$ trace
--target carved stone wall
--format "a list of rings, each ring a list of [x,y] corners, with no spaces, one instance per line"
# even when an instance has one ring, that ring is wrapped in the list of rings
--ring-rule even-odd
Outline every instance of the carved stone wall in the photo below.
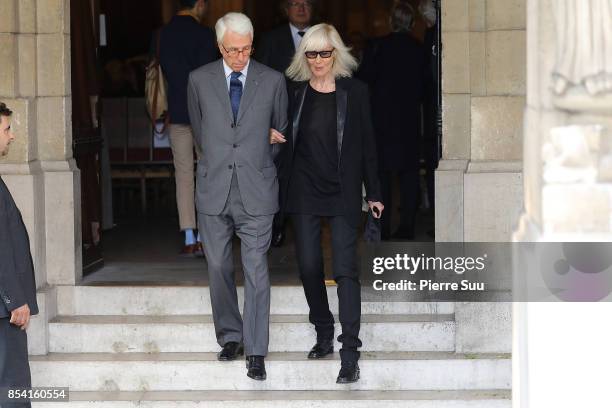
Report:
[[[513,240],[531,242],[611,241],[612,236],[612,179],[611,175],[612,149],[612,85],[602,79],[609,75],[612,40],[612,2],[608,0],[528,0],[528,48],[527,105],[525,119],[524,154],[524,182],[525,198],[524,211]],[[612,359],[609,347],[612,335],[606,326],[598,323],[607,319],[612,307],[610,303],[556,303],[532,302],[514,304],[513,399],[517,407],[560,406],[597,406],[608,399],[609,390],[602,386],[592,371],[593,365]],[[583,348],[579,339],[593,339]],[[563,368],[554,370],[561,359]]]

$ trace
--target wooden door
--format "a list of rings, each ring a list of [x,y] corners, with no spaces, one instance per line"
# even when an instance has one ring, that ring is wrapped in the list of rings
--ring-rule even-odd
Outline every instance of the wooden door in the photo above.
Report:
[[[71,17],[71,32],[79,35],[71,35],[71,48],[72,122],[73,155],[80,171],[81,185],[81,199],[82,241],[83,261],[84,273],[101,265],[103,260],[99,246],[100,238],[101,211],[100,174],[99,157],[101,149],[101,140],[96,117],[95,101],[99,93],[98,80],[96,17],[97,1],[70,0]]]

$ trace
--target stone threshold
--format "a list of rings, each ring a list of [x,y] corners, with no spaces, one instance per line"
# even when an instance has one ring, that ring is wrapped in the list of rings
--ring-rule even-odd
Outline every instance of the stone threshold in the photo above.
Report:
[[[378,401],[434,400],[474,400],[511,399],[511,390],[479,390],[457,391],[363,391],[353,390],[351,391],[219,391],[161,391],[127,392],[123,391],[111,392],[84,391],[80,392],[70,392],[70,401],[206,401],[289,401],[357,401],[361,400]]]
[[[213,319],[212,315],[204,315],[132,315],[128,316],[108,315],[104,315],[94,316],[90,315],[70,316],[59,316],[52,319],[49,323],[76,324],[146,324],[208,324],[213,323]],[[361,316],[361,323],[408,323],[412,322],[419,323],[445,322],[454,321],[454,314],[386,314],[382,315],[376,314],[366,314]],[[270,314],[270,323],[309,323],[308,315]],[[340,322],[338,315],[334,315],[336,322]]]
[[[112,362],[133,361],[156,362],[161,361],[182,362],[186,361],[197,362],[217,361],[217,353],[206,353],[195,352],[191,353],[50,353],[46,355],[29,357],[31,362],[53,362],[57,361],[68,362]],[[361,361],[388,361],[411,360],[435,360],[439,361],[450,360],[504,360],[511,359],[511,353],[463,353],[427,351],[423,352],[361,352]],[[272,352],[266,357],[266,361],[313,361],[307,359],[306,354],[302,352]],[[335,353],[329,360],[340,360],[339,353]],[[236,360],[242,365],[245,362]]]

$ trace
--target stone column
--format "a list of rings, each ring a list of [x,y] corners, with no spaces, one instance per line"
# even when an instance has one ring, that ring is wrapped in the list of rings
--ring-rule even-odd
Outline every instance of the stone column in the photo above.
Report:
[[[524,210],[514,237],[516,241],[545,242],[612,241],[612,179],[610,170],[612,138],[612,82],[608,79],[608,86],[596,89],[584,86],[594,80],[588,69],[598,66],[598,55],[612,55],[612,4],[607,0],[556,1],[552,0],[528,0],[527,24],[528,54],[527,101],[524,144]],[[517,407],[541,407],[600,406],[609,400],[609,387],[602,374],[612,359],[612,333],[608,323],[612,309],[612,303],[515,303],[513,392]],[[612,78],[612,60],[608,59],[607,77]],[[589,48],[589,55],[582,54],[580,48],[585,43]],[[569,65],[575,68],[570,72],[564,69]],[[603,370],[592,371],[599,364]]]
[[[522,122],[525,99],[525,23],[526,19],[525,0],[443,0],[442,4],[443,58],[443,157],[436,174],[436,240],[441,241],[509,241],[520,212],[522,203]]]
[[[526,19],[525,0],[442,0],[442,22],[443,156],[436,173],[436,242],[509,242],[522,207],[522,123],[525,100],[526,53],[525,34]],[[510,303],[462,303],[455,306],[457,327],[456,352],[511,352],[512,307]]]
[[[21,210],[30,236],[32,253],[34,261],[41,313],[33,322],[29,332],[31,353],[46,354],[46,322],[55,314],[53,284],[75,285],[81,276],[80,195],[78,172],[72,159],[70,77],[70,43],[69,0],[0,0],[0,99],[14,111],[13,121],[16,138],[9,155],[0,161],[0,171]]]

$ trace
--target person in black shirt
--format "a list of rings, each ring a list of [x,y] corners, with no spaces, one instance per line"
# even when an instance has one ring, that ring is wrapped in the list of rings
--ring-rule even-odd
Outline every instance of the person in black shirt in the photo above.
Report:
[[[201,253],[202,248],[194,233],[196,226],[194,172],[194,141],[187,106],[187,85],[190,72],[217,59],[218,55],[214,33],[210,28],[200,25],[208,7],[206,0],[180,0],[181,8],[168,24],[161,29],[160,46],[160,64],[168,85],[168,108],[170,119],[169,132],[175,170],[177,204],[180,228],[185,234],[185,245],[181,252],[185,254]],[[153,39],[153,51],[156,43],[156,34]]]
[[[421,108],[424,98],[428,63],[426,49],[412,34],[415,18],[413,9],[409,4],[399,3],[392,9],[391,20],[392,33],[372,40],[366,49],[362,63],[356,75],[370,86],[372,101],[372,115],[377,137],[377,144],[379,171],[384,201],[389,210],[392,206],[393,176],[398,175],[400,188],[400,224],[395,232],[391,235],[391,211],[387,211],[381,221],[382,239],[414,240],[416,218],[420,195],[419,183],[420,153]]]
[[[365,183],[367,202],[377,219],[384,209],[377,174],[376,151],[367,87],[363,82],[349,77],[358,64],[332,25],[320,24],[311,28],[304,37],[287,73],[289,77],[298,82],[290,99],[290,126],[285,136],[271,129],[271,143],[286,143],[280,160],[282,212],[291,214],[295,233],[297,261],[310,312],[309,317],[317,332],[317,341],[307,358],[317,359],[333,353],[334,319],[330,311],[324,279],[324,267],[321,245],[321,218],[327,218],[331,228],[333,263],[333,275],[336,282],[339,302],[339,317],[343,332],[337,339],[343,344],[340,352],[342,364],[336,383],[350,383],[359,380],[359,336],[361,312],[360,284],[357,263],[357,246],[359,225],[362,218],[362,183]]]
[[[340,180],[337,170],[338,166],[337,128],[336,117],[336,92],[319,92],[309,84],[306,90],[298,138],[300,143],[295,152],[289,189],[286,212],[296,214],[305,212],[323,216],[337,216],[343,214],[343,209]]]

